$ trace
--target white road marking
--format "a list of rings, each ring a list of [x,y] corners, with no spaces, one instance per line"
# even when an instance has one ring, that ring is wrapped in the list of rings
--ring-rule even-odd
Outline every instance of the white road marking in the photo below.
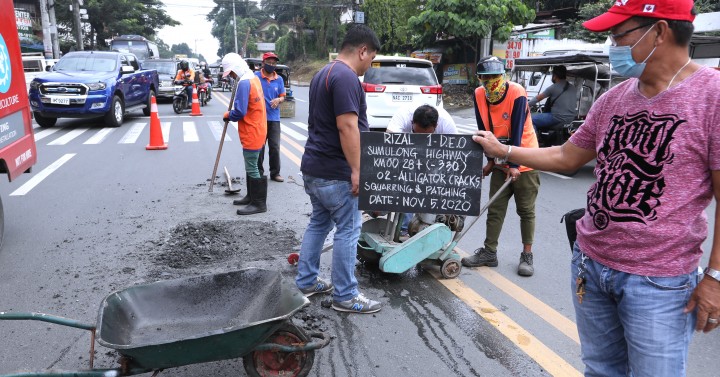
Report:
[[[222,132],[224,125],[225,124],[217,121],[208,121],[208,124],[213,135],[216,141],[220,141],[221,135],[222,137]],[[227,131],[225,136],[224,141],[229,141],[233,140],[228,136],[230,135]]]
[[[197,142],[199,141],[199,137],[197,131],[197,129],[194,122],[183,122],[183,138],[184,142]]]
[[[82,134],[88,130],[87,128],[76,128],[66,133],[66,134],[51,142],[47,144],[50,145],[64,145],[71,141]]]
[[[294,138],[294,139],[302,141],[307,140],[307,137],[295,131],[284,124],[281,123],[281,126],[282,132]]]
[[[48,128],[34,134],[34,138],[36,142],[60,130],[60,128]]]
[[[459,132],[463,133],[474,134],[475,131],[477,131],[477,127],[475,126],[464,125],[456,124],[456,127]]]
[[[307,102],[306,100],[300,99],[296,97],[293,97],[295,101],[303,102]]]
[[[97,132],[90,138],[85,142],[82,144],[99,144],[105,140],[109,134],[113,132],[116,128],[103,128]]]
[[[558,178],[565,179],[574,179],[571,177],[560,174],[552,172],[540,171],[543,173],[554,176]]]
[[[291,122],[291,123],[300,128],[306,131],[308,130],[308,126],[305,124],[301,122]]]
[[[166,143],[169,143],[169,134],[171,126],[171,123],[169,122],[162,122],[161,124],[161,128],[163,137],[163,141]]]
[[[119,141],[118,144],[132,144],[136,142],[143,130],[147,123],[137,123],[132,125],[132,126]]]
[[[24,184],[16,190],[11,193],[10,196],[21,196],[26,194],[51,174],[77,154],[72,153],[70,154],[66,154],[38,173],[31,178]]]

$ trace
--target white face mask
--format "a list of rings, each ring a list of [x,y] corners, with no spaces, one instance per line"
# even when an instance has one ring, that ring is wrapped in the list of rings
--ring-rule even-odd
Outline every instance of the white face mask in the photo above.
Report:
[[[654,47],[650,54],[640,63],[635,62],[632,56],[632,50],[649,32],[655,25],[653,24],[633,46],[609,46],[609,58],[613,69],[622,76],[629,77],[640,77],[645,69],[646,62],[652,55],[656,49],[656,47]]]

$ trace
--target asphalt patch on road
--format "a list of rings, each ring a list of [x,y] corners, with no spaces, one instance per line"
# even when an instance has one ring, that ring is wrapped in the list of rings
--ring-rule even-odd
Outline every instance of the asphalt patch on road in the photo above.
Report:
[[[190,222],[181,223],[171,230],[166,241],[162,242],[159,254],[155,256],[153,262],[159,266],[165,266],[175,269],[186,269],[204,265],[208,266],[228,262],[250,262],[266,260],[271,260],[289,253],[299,243],[293,230],[278,228],[274,223],[254,221],[216,221]]]
[[[286,259],[288,254],[298,250],[300,242],[294,231],[283,227],[276,222],[270,222],[239,220],[234,221],[222,220],[209,220],[196,222],[183,222],[171,229],[161,239],[153,241],[156,252],[148,258],[151,263],[146,279],[150,281],[171,279],[202,274],[220,273],[244,268],[255,267],[281,271],[285,280],[293,281],[297,269],[289,265]],[[329,331],[332,325],[328,321],[328,316],[333,310],[322,307],[318,302],[313,302],[293,316],[293,323],[309,332],[318,331]]]

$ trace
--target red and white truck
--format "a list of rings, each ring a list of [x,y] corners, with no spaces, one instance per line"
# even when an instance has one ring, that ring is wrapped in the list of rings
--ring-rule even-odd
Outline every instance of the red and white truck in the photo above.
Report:
[[[6,173],[11,182],[23,173],[28,172],[36,162],[36,148],[32,126],[32,121],[25,80],[21,52],[16,24],[15,13],[12,1],[0,1],[0,173]],[[1,246],[4,230],[4,212],[0,198],[0,244]]]

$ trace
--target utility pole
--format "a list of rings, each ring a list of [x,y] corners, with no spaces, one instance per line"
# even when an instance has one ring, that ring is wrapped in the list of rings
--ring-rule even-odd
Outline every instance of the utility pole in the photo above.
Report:
[[[52,42],[50,36],[50,24],[47,4],[46,0],[40,0],[39,3],[40,3],[41,21],[43,33],[43,42],[44,54],[45,58],[52,58]]]
[[[83,43],[82,26],[81,18],[80,13],[80,7],[82,3],[82,0],[73,0],[72,10],[75,23],[76,31],[76,47],[77,51],[83,51],[84,49]]]
[[[237,54],[238,50],[237,31],[235,7],[235,0],[232,0],[233,4],[233,18],[234,38],[234,42],[235,50],[234,50]]]
[[[47,5],[48,3],[49,27],[49,31],[51,40],[52,48],[52,54],[54,60],[60,58],[60,52],[59,43],[57,29],[57,23],[55,15],[55,0],[48,0]]]

